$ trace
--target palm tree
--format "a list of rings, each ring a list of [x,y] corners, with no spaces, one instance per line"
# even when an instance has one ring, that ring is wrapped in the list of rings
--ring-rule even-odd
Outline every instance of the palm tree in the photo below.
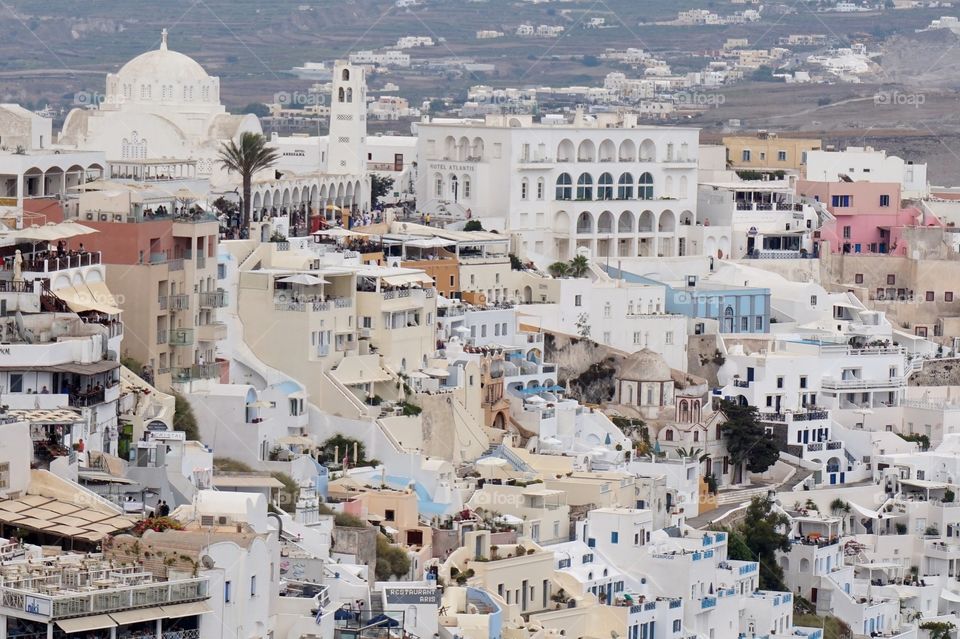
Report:
[[[565,277],[569,274],[570,270],[570,265],[565,262],[555,262],[548,267],[548,270],[552,277],[557,278]]]
[[[569,272],[572,277],[579,278],[585,277],[589,269],[589,261],[587,257],[583,255],[578,255],[572,259],[569,264]]]
[[[697,459],[699,463],[705,462],[709,457],[709,455],[704,453],[701,448],[692,448],[688,449],[684,447],[678,447],[676,450],[677,455],[681,458],[690,458]]]
[[[219,152],[219,163],[230,172],[236,172],[240,174],[242,179],[242,228],[248,231],[250,221],[251,199],[251,188],[252,178],[254,174],[275,164],[279,157],[278,151],[267,146],[267,138],[260,133],[245,132],[241,135],[239,145],[233,139],[223,144]]]

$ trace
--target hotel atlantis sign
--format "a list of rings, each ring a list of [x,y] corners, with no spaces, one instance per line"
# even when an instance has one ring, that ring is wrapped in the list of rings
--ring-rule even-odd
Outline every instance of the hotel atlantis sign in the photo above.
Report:
[[[430,170],[441,171],[468,172],[475,172],[475,164],[469,163],[444,163],[430,163]]]

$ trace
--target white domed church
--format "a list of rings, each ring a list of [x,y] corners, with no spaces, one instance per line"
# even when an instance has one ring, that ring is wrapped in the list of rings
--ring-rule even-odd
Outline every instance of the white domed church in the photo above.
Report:
[[[188,56],[168,48],[168,34],[164,28],[159,49],[146,52],[129,61],[116,73],[107,75],[105,96],[99,105],[74,109],[68,114],[58,141],[61,145],[104,151],[109,162],[175,160],[196,162],[196,177],[221,182],[225,174],[216,161],[221,142],[239,138],[244,131],[263,132],[255,115],[231,115],[220,102],[220,78],[208,75],[201,65]]]

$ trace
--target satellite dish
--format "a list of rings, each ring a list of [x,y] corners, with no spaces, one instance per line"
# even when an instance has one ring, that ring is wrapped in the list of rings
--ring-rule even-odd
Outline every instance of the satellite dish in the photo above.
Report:
[[[205,554],[201,557],[200,562],[204,569],[211,570],[215,568],[215,562],[210,556]]]

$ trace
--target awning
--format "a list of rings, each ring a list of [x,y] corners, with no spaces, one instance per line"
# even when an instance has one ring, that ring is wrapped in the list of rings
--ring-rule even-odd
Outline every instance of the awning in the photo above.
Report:
[[[864,508],[853,502],[849,502],[853,509],[862,516],[872,519],[879,519],[883,517],[876,512]]]
[[[106,303],[101,303],[93,293],[82,285],[78,287],[66,287],[55,290],[54,293],[57,297],[67,303],[71,310],[75,312],[83,312],[92,311],[101,312],[110,315],[115,315],[121,313],[121,309]]]
[[[60,620],[55,623],[64,631],[69,634],[116,627],[118,624],[108,615],[104,614],[100,615]]]
[[[424,368],[423,372],[432,377],[437,377],[444,378],[449,377],[450,373],[446,370],[435,368]]]
[[[158,606],[154,607],[128,610],[112,613],[109,615],[119,625],[125,625],[168,617],[163,608]]]
[[[105,472],[93,470],[80,469],[78,473],[78,478],[87,481],[105,483],[128,484],[136,484],[137,482],[128,478],[115,476]]]
[[[107,286],[104,282],[87,282],[86,285],[92,294],[94,299],[97,303],[112,307],[119,307],[119,305]]]
[[[178,618],[208,613],[212,611],[206,602],[193,602],[184,604],[166,605],[161,607],[167,618]]]
[[[415,284],[426,283],[433,284],[435,280],[423,273],[411,273],[409,274],[388,275],[381,278],[384,283],[393,286],[403,286]]]
[[[941,592],[941,598],[945,600],[949,601],[953,603],[960,603],[960,594],[950,591],[944,588]]]
[[[98,360],[98,361],[85,364],[83,363],[69,363],[46,365],[18,365],[0,366],[0,371],[32,371],[73,373],[81,375],[90,375],[103,373],[120,367],[119,362],[110,360]]]

